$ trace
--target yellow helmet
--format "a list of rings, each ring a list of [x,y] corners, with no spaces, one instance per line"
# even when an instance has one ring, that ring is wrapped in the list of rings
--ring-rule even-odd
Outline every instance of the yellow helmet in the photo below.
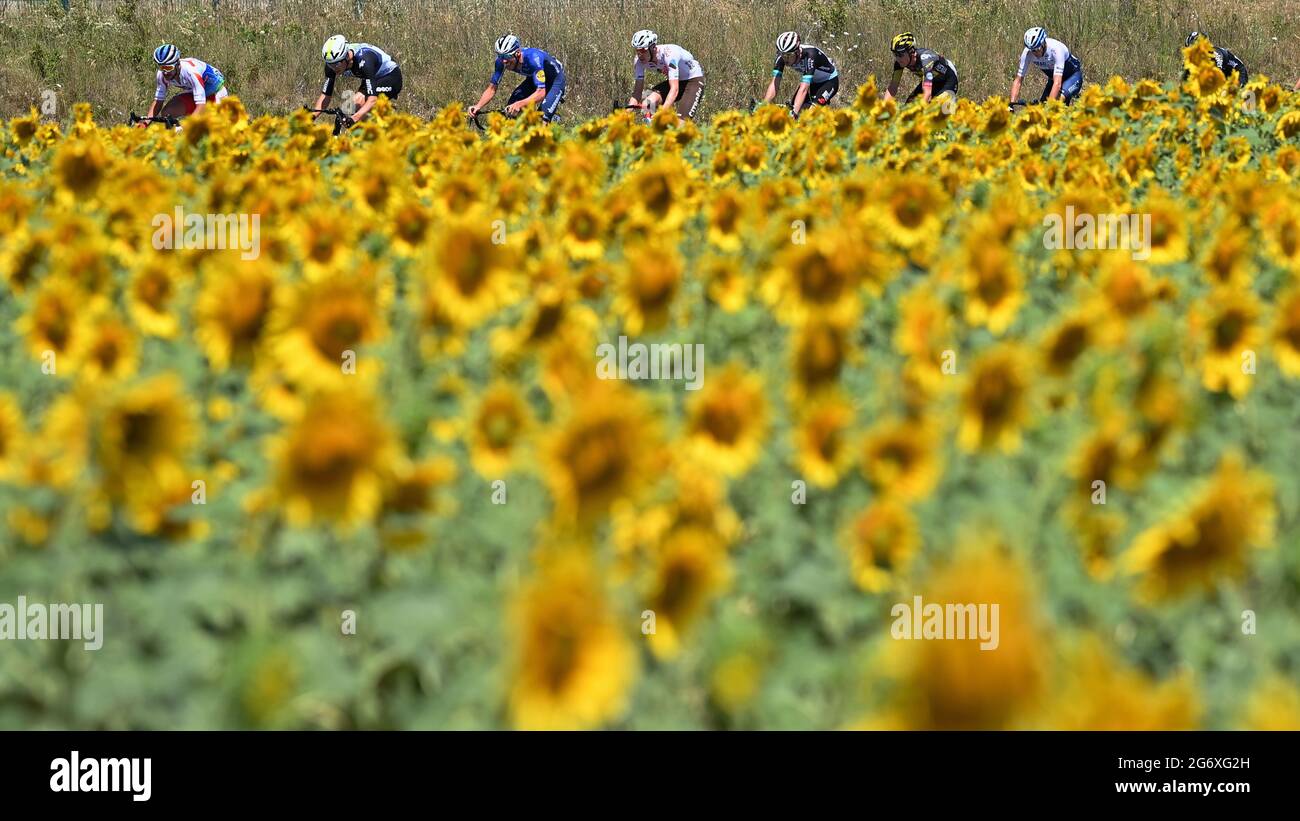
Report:
[[[911,49],[915,47],[915,39],[912,33],[906,32],[894,37],[891,44],[891,50],[896,53],[900,53]]]

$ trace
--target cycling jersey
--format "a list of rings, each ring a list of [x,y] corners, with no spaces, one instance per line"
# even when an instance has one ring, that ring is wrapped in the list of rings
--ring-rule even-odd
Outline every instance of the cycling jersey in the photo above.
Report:
[[[1239,84],[1243,86],[1248,82],[1248,74],[1245,64],[1228,50],[1216,46],[1213,50],[1213,58],[1216,65],[1226,77],[1231,75],[1234,70],[1238,73]]]
[[[937,86],[945,86],[950,84],[950,77],[954,82],[957,77],[957,71],[951,61],[931,49],[917,47],[916,52],[919,59],[911,66],[904,66],[895,58],[891,85],[897,83],[904,69],[921,77],[924,82],[930,82]]]
[[[510,70],[529,78],[538,90],[547,88],[548,82],[563,72],[563,66],[559,61],[545,51],[534,48],[523,48],[521,52],[521,64],[516,68]],[[505,57],[500,56],[495,61],[494,71],[490,83],[498,86],[505,70]]]
[[[195,58],[183,58],[180,62],[178,69],[169,79],[161,70],[157,72],[157,79],[155,100],[162,101],[166,99],[168,86],[179,88],[190,92],[194,104],[204,104],[209,97],[215,97],[224,84],[224,76],[217,68]]]
[[[800,54],[793,64],[787,64],[784,55],[778,54],[773,69],[773,75],[779,77],[783,74],[786,68],[793,67],[801,73],[801,82],[812,83],[823,83],[838,76],[838,71],[832,60],[818,47],[807,45],[801,47]]]
[[[1052,38],[1047,38],[1045,54],[1041,57],[1034,54],[1028,49],[1023,49],[1017,73],[1017,77],[1023,77],[1030,62],[1049,76],[1071,76],[1080,69],[1080,62],[1063,43]]]
[[[666,75],[669,80],[684,81],[704,77],[702,67],[692,55],[677,45],[665,44],[656,46],[654,58],[650,61],[642,61],[639,57],[633,60],[636,80],[644,80],[646,69],[653,69]]]
[[[343,72],[344,76],[358,77],[362,82],[358,90],[368,97],[377,96],[382,92],[395,97],[391,90],[401,83],[389,83],[387,75],[399,72],[398,64],[384,51],[372,45],[364,43],[349,43],[346,48],[354,53],[351,67]],[[325,70],[325,80],[322,92],[326,97],[332,97],[337,73],[327,64]]]

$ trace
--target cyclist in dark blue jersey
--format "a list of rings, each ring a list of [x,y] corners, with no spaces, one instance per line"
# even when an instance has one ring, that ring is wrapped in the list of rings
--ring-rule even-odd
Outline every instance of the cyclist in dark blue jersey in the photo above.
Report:
[[[777,95],[780,81],[786,67],[794,67],[802,79],[791,101],[791,112],[796,117],[809,104],[827,106],[839,90],[839,78],[836,66],[826,53],[816,46],[802,44],[798,32],[790,31],[781,34],[777,40],[777,55],[768,89],[764,97],[764,102],[772,102]]]
[[[1212,45],[1211,56],[1216,65],[1226,78],[1231,78],[1235,72],[1239,86],[1245,86],[1249,79],[1249,74],[1245,63],[1227,49]],[[1185,39],[1185,47],[1189,48],[1206,35],[1198,31],[1194,31]],[[1183,76],[1184,81],[1188,78],[1189,72],[1184,69]]]
[[[334,35],[327,40],[322,48],[322,56],[325,63],[325,79],[321,94],[313,108],[322,109],[332,99],[336,80],[339,76],[351,76],[360,79],[360,85],[354,95],[355,110],[350,116],[353,122],[366,118],[381,94],[393,100],[399,96],[403,84],[401,70],[395,60],[378,47],[365,43],[349,43],[343,35]]]
[[[505,71],[511,71],[523,75],[524,79],[510,96],[506,109],[508,114],[515,115],[530,105],[540,104],[544,122],[550,122],[556,118],[559,105],[564,101],[566,79],[563,64],[553,56],[542,50],[534,48],[523,48],[518,37],[508,33],[495,42],[496,59],[493,74],[479,101],[467,110],[472,117],[492,100]]]

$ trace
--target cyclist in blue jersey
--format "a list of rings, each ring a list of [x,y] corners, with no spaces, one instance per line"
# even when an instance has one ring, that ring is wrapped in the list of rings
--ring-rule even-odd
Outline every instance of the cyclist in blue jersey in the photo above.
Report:
[[[524,76],[523,80],[512,93],[505,111],[512,116],[531,105],[540,104],[544,122],[549,122],[557,118],[557,111],[565,96],[566,79],[563,64],[553,56],[540,49],[523,47],[518,37],[508,33],[495,42],[496,57],[493,75],[478,102],[467,110],[472,117],[493,99],[504,72],[508,70]]]
[[[144,127],[148,120],[156,116],[177,118],[195,113],[200,110],[209,102],[217,102],[228,96],[224,76],[216,67],[194,58],[182,58],[176,46],[165,43],[154,50],[153,57],[157,66],[156,87],[155,97],[144,120],[138,123],[138,127]],[[169,88],[178,88],[183,92],[164,103]]]
[[[381,94],[395,100],[402,90],[403,81],[400,68],[395,60],[378,47],[365,43],[349,43],[343,35],[333,35],[322,46],[322,57],[325,64],[325,79],[322,91],[313,108],[324,109],[333,96],[336,79],[340,76],[351,76],[360,79],[360,85],[352,98],[356,109],[349,117],[354,122],[364,119],[375,104]]]
[[[773,75],[764,97],[764,102],[772,102],[776,97],[782,76],[787,67],[793,67],[800,73],[801,81],[791,101],[791,112],[796,118],[809,103],[823,106],[828,105],[839,89],[838,69],[826,53],[816,46],[802,44],[798,32],[790,31],[781,34],[777,40],[777,55],[773,70]]]

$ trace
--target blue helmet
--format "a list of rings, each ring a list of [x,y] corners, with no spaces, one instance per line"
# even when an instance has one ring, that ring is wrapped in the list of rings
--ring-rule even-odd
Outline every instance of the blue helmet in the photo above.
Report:
[[[180,52],[176,46],[169,44],[163,44],[153,51],[153,58],[156,64],[160,66],[168,66],[177,64],[180,59]]]
[[[1047,32],[1045,28],[1041,27],[1032,27],[1025,32],[1023,40],[1025,47],[1032,51],[1041,47],[1047,41]]]

